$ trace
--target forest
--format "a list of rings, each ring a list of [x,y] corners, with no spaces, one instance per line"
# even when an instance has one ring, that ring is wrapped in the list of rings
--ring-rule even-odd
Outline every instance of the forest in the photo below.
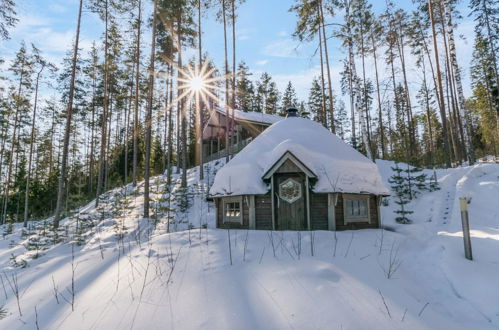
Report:
[[[411,9],[398,7],[394,1],[386,0],[383,12],[375,12],[372,7],[373,0],[289,0],[289,10],[297,18],[293,36],[299,42],[315,44],[321,74],[313,79],[306,99],[299,99],[292,81],[281,91],[270,73],[254,74],[239,51],[236,35],[238,19],[244,12],[244,0],[79,0],[74,14],[75,35],[62,63],[53,63],[35,44],[20,42],[13,58],[8,60],[0,53],[0,201],[0,224],[22,222],[53,216],[54,227],[70,210],[95,199],[98,206],[100,195],[112,188],[144,181],[144,217],[149,218],[149,178],[160,173],[181,173],[183,187],[187,186],[186,171],[203,159],[200,146],[203,127],[215,105],[227,110],[237,109],[284,116],[287,107],[296,106],[302,115],[319,122],[369,158],[401,161],[427,168],[448,168],[476,162],[479,158],[499,155],[499,80],[496,50],[499,46],[499,4],[497,0],[413,0]],[[473,56],[468,68],[470,86],[465,86],[456,45],[459,39],[456,28],[463,16],[457,8],[465,2],[474,23]],[[204,22],[214,20],[223,26],[224,64],[217,68],[203,42]],[[10,39],[12,30],[21,22],[15,0],[0,0],[0,43]],[[102,21],[102,31],[89,50],[82,50],[80,43],[80,26],[87,15],[94,15]],[[343,68],[338,75],[333,72],[330,59],[333,52],[343,54]],[[332,39],[341,42],[341,50],[331,47]],[[230,130],[225,135],[226,145],[233,143]],[[465,96],[464,87],[470,87],[472,95]],[[416,79],[418,88],[408,82]]]

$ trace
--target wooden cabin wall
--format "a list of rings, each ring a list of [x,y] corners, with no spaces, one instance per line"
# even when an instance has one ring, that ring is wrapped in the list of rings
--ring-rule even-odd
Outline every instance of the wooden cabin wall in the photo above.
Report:
[[[272,230],[272,204],[270,194],[264,195],[255,195],[255,211],[256,229],[268,230]]]
[[[347,230],[358,229],[379,228],[379,217],[377,203],[378,197],[375,195],[369,195],[369,208],[371,223],[351,223],[345,224],[344,219],[344,215],[343,198],[342,194],[339,194],[338,197],[335,210],[336,222],[336,230]]]
[[[310,193],[310,224],[312,230],[328,230],[328,194],[322,194]]]

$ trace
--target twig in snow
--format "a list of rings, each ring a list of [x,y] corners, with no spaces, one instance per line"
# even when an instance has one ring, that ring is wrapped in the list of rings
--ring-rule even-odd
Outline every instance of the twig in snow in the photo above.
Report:
[[[427,302],[423,307],[418,314],[418,317],[422,317],[421,316],[425,309],[429,304],[429,302]]]
[[[39,330],[38,317],[37,309],[36,304],[34,308],[35,310],[35,321],[36,329]]]
[[[310,244],[311,254],[312,258],[314,256],[314,252],[315,232],[311,231],[310,232]]]
[[[0,278],[2,285],[5,296],[5,300],[9,299],[8,298],[7,292],[3,278],[3,277],[0,273]]]
[[[383,246],[384,238],[384,229],[382,228],[380,228],[381,233],[380,244],[379,248],[378,255],[381,255]]]
[[[262,252],[259,260],[259,264],[261,264],[265,250],[265,245],[262,250]]]
[[[337,240],[337,234],[335,230],[333,233],[334,240],[333,253],[333,257],[337,256],[336,255],[337,247],[338,238]]]
[[[271,243],[273,251],[274,258],[276,258],[276,254],[275,249],[276,251],[273,238],[273,231],[270,231],[270,235],[269,236]]]
[[[407,308],[405,308],[404,313],[402,317],[401,322],[404,322],[407,311]]]
[[[11,274],[12,282],[9,278],[5,272],[4,273],[4,274],[11,289],[13,293],[16,298],[18,308],[19,316],[22,317],[22,314],[20,304],[20,295],[18,283],[18,277],[16,272],[15,272]]]
[[[351,233],[352,232],[351,238],[348,245],[347,249],[344,256],[346,258],[348,254],[352,244],[354,237],[354,232],[352,229]]]
[[[247,249],[248,239],[249,234],[249,230],[247,230],[246,233],[245,241],[244,245],[243,254],[243,262],[245,262],[245,258]]]
[[[55,283],[54,277],[52,275],[53,290],[55,299],[56,299],[57,304],[61,303],[59,301],[59,292],[57,287]]]
[[[387,311],[388,315],[391,318],[389,319],[393,318],[391,316],[391,314],[387,305],[384,297],[379,289],[378,290],[378,291],[382,299],[384,305]]]
[[[227,229],[228,238],[229,254],[230,261],[230,265],[233,265],[232,258],[231,240],[230,230],[228,229]]]
[[[387,278],[388,279],[392,278],[395,273],[401,265],[402,261],[400,259],[398,255],[400,245],[396,245],[396,240],[394,240],[391,247],[388,259],[388,263],[385,267],[380,264],[380,266],[383,270]]]

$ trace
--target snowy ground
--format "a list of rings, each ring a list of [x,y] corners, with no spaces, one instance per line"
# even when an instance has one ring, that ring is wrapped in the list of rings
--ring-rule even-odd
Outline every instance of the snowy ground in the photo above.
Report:
[[[153,207],[158,221],[141,219],[142,195],[129,187],[109,192],[98,210],[91,203],[65,222],[55,236],[48,226],[49,220],[31,224],[23,236],[21,228],[15,227],[10,235],[6,226],[0,229],[6,233],[0,243],[1,286],[0,291],[0,329],[11,329],[349,329],[498,329],[499,322],[499,164],[482,164],[437,172],[441,190],[425,194],[411,203],[413,225],[401,225],[394,222],[394,202],[382,208],[384,223],[389,230],[368,230],[337,232],[279,232],[214,229],[214,207],[204,201],[207,187],[220,163],[211,162],[208,180],[199,184],[196,168],[189,173],[190,188],[183,200],[176,174],[170,204],[164,177],[153,178]],[[458,197],[471,197],[470,212],[474,261],[464,259]],[[378,161],[382,176],[385,181],[391,175],[390,162]],[[180,212],[185,202],[189,203],[185,212]],[[167,233],[167,218],[172,232]]]

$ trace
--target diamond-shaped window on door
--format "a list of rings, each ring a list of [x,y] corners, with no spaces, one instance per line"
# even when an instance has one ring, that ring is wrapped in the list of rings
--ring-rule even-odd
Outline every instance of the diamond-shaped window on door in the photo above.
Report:
[[[296,201],[301,198],[302,194],[301,184],[291,178],[286,180],[279,185],[279,195],[281,199],[289,203],[292,203]]]

